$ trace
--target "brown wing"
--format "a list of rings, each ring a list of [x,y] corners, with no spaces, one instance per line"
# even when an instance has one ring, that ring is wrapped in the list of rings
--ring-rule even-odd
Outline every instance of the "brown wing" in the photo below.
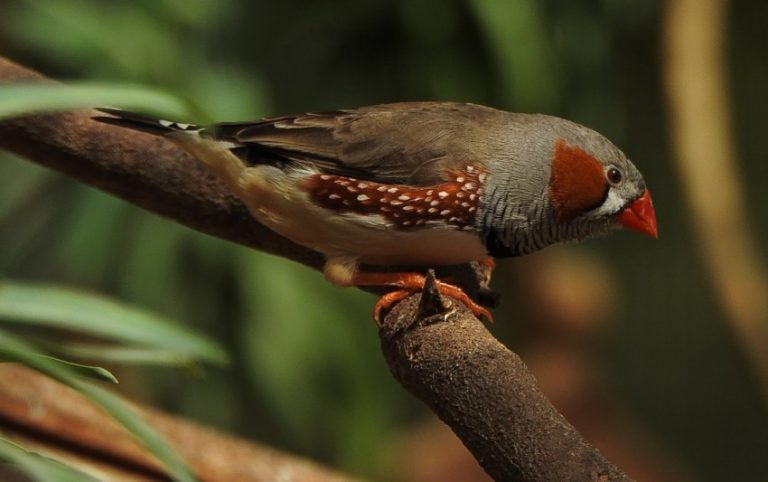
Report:
[[[219,124],[208,130],[208,134],[215,138],[240,144],[240,154],[253,163],[270,162],[309,164],[331,173],[382,182],[398,183],[427,184],[444,179],[442,174],[447,169],[480,162],[474,144],[481,144],[484,129],[492,120],[505,113],[489,108],[470,104],[448,103],[397,103],[324,113],[313,113],[267,119],[251,122]],[[438,169],[424,169],[429,165]]]

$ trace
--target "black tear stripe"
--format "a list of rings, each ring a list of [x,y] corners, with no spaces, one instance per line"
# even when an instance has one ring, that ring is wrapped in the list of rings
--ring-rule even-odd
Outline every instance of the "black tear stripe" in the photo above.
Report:
[[[610,189],[610,184],[606,183],[604,192],[602,197],[601,200],[594,205],[587,208],[584,212],[589,212],[598,208],[604,204],[607,199]]]

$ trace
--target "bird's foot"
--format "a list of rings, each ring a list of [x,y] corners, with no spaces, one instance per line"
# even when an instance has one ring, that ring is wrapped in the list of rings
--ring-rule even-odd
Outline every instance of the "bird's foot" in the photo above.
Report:
[[[374,309],[374,319],[379,323],[382,312],[386,312],[395,304],[411,294],[422,290],[426,279],[424,275],[417,273],[356,273],[353,284],[360,286],[391,286],[398,289],[381,297]],[[460,287],[447,283],[436,281],[437,288],[441,294],[457,299],[463,303],[478,317],[484,317],[493,323],[493,316],[489,311],[470,298]]]

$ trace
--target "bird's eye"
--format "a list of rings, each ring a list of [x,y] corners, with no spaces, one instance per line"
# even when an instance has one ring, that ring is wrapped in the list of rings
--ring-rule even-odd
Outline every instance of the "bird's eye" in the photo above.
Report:
[[[606,176],[608,180],[611,184],[615,185],[621,182],[623,178],[623,176],[620,170],[614,167],[608,169]]]

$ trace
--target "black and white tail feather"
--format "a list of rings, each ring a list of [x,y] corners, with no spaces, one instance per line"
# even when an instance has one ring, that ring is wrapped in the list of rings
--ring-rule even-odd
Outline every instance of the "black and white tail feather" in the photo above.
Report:
[[[93,119],[105,123],[134,129],[156,135],[162,136],[174,132],[199,132],[204,129],[202,126],[177,122],[150,117],[145,115],[113,108],[98,108],[94,110],[110,115],[108,116],[94,116]]]
[[[214,134],[216,130],[197,125],[154,118],[143,114],[111,108],[98,108],[94,109],[110,116],[94,116],[93,119],[104,123],[140,131],[166,138],[175,143],[204,163],[209,169],[220,177],[234,189],[238,186],[238,181],[242,173],[247,166],[245,158],[239,154],[242,144],[224,139],[219,139]]]

